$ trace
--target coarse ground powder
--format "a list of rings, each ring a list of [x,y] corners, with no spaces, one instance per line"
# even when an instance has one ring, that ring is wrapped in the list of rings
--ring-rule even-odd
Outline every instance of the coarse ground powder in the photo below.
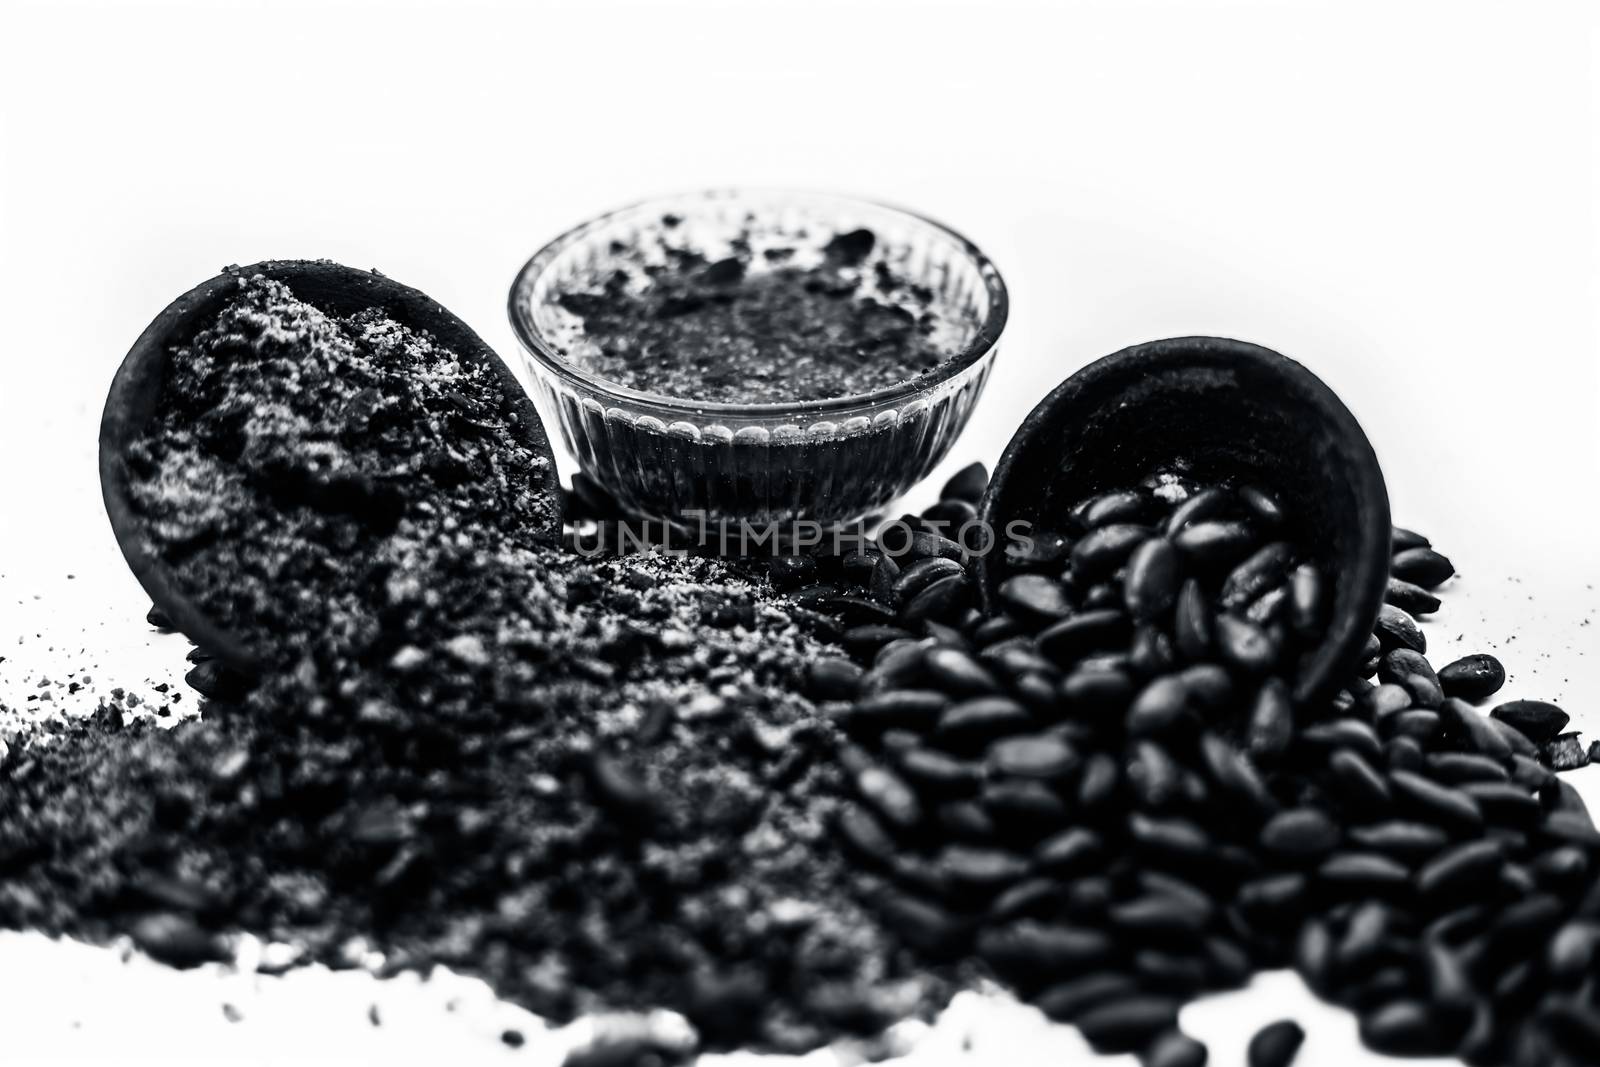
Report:
[[[129,461],[152,541],[206,610],[229,628],[272,640],[284,666],[248,690],[202,652],[193,680],[213,697],[203,717],[167,730],[118,706],[14,738],[0,770],[0,924],[101,940],[126,931],[149,953],[180,965],[226,957],[236,930],[298,947],[301,961],[347,962],[354,942],[381,950],[393,967],[444,965],[486,978],[500,994],[554,1020],[605,1007],[664,1006],[685,1011],[708,1043],[799,1050],[936,1007],[951,991],[945,980],[915,967],[856,901],[851,872],[827,839],[841,792],[833,728],[796,689],[797,670],[823,648],[765,581],[709,559],[662,555],[584,560],[531,537],[555,502],[526,493],[533,456],[498,417],[498,386],[425,338],[369,312],[336,321],[259,277],[191,345],[171,352],[167,405]]]
[[[729,255],[712,261],[705,250],[681,243],[670,225],[628,247],[613,247],[614,271],[592,287],[560,293],[559,305],[582,321],[567,339],[567,357],[604,378],[632,389],[682,399],[736,403],[789,403],[861,394],[914,379],[937,368],[958,351],[972,326],[928,289],[907,282],[871,230],[854,230],[810,246],[760,244],[759,235],[747,233],[732,243]]]

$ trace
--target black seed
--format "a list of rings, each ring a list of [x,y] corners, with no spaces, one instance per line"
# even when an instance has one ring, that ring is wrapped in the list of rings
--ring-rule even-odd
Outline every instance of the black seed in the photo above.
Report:
[[[1105,805],[1116,796],[1122,777],[1116,761],[1108,753],[1094,753],[1086,760],[1079,783],[1078,804],[1085,812],[1093,812]]]
[[[1425,709],[1415,708],[1390,716],[1381,723],[1385,732],[1391,736],[1410,737],[1425,744],[1440,732],[1440,717],[1436,712]]]
[[[943,558],[955,561],[963,560],[965,554],[960,544],[949,538],[930,531],[917,531],[912,538],[909,554],[912,559]]]
[[[1135,548],[1151,536],[1152,532],[1147,526],[1127,524],[1115,524],[1099,527],[1083,537],[1074,545],[1071,555],[1073,577],[1079,581],[1090,582],[1106,577],[1123,565]]]
[[[899,757],[898,764],[903,775],[914,783],[930,792],[947,795],[966,795],[976,790],[982,780],[982,768],[976,763],[958,759],[938,750],[917,747],[908,750]]]
[[[1446,849],[1419,869],[1416,876],[1417,890],[1426,897],[1448,898],[1487,881],[1494,877],[1504,862],[1503,848],[1496,842],[1487,840],[1475,840]]]
[[[1234,693],[1233,683],[1227,671],[1219,665],[1206,663],[1193,665],[1178,672],[1178,676],[1183,682],[1195,707],[1202,711],[1222,711],[1229,705]]]
[[[1276,806],[1263,781],[1247,758],[1216,734],[1208,732],[1201,737],[1200,748],[1203,761],[1213,780],[1230,795],[1243,801],[1249,810],[1256,813],[1268,813]]]
[[[1392,576],[1388,582],[1385,598],[1386,603],[1401,609],[1413,616],[1431,614],[1439,610],[1442,603],[1439,598],[1421,587]]]
[[[1336,719],[1318,723],[1303,730],[1299,735],[1302,741],[1309,745],[1328,749],[1351,748],[1373,763],[1383,758],[1383,745],[1373,728],[1365,723],[1354,719]]]
[[[1415,738],[1404,736],[1395,736],[1385,740],[1383,748],[1384,759],[1388,768],[1413,771],[1421,771],[1424,766],[1424,756],[1421,746]]]
[[[969,699],[949,707],[939,718],[936,734],[941,744],[966,749],[985,746],[992,740],[1025,730],[1033,724],[1032,716],[1019,702],[1003,696],[983,696]]]
[[[1407,679],[1413,675],[1422,675],[1437,683],[1437,676],[1431,665],[1421,653],[1409,647],[1396,647],[1384,654],[1380,662],[1378,674],[1380,681],[1404,685]]]
[[[1035,734],[1008,738],[995,742],[989,749],[988,762],[992,771],[998,774],[1047,780],[1057,780],[1066,777],[1078,764],[1078,755],[1064,739],[1050,734]]]
[[[902,893],[886,892],[877,896],[876,905],[886,924],[907,943],[914,948],[935,958],[946,958],[956,955],[966,944],[970,931],[966,924],[937,906]]]
[[[835,616],[844,627],[858,627],[872,624],[889,625],[895,622],[895,612],[890,608],[874,600],[859,596],[835,596],[823,600],[816,606],[821,610]]]
[[[1254,487],[1244,487],[1237,490],[1237,496],[1256,520],[1266,526],[1275,526],[1281,524],[1285,515],[1276,500],[1264,491]]]
[[[1430,776],[1439,781],[1452,784],[1461,784],[1469,782],[1509,782],[1509,775],[1503,762],[1480,754],[1479,753],[1431,753],[1427,757],[1427,766]]]
[[[886,823],[904,829],[915,827],[922,820],[922,807],[915,793],[899,775],[874,762],[864,753],[857,749],[847,748],[841,754],[841,761],[850,773],[856,791],[864,802]]]
[[[1521,754],[1512,754],[1510,758],[1510,779],[1530,791],[1542,791],[1554,781],[1554,774],[1541,765],[1537,760]]]
[[[174,630],[174,623],[170,616],[158,606],[152,605],[148,611],[146,617],[146,623],[157,630],[166,631]]]
[[[1493,722],[1459,699],[1449,697],[1440,707],[1441,720],[1447,732],[1476,752],[1491,760],[1502,762],[1511,756],[1513,749],[1507,737]]]
[[[847,700],[853,698],[859,690],[863,673],[862,668],[849,660],[832,657],[826,657],[812,662],[807,669],[807,680],[808,692],[817,700]]]
[[[1042,869],[1063,875],[1083,870],[1103,855],[1104,845],[1099,835],[1087,828],[1074,827],[1058,833],[1041,841],[1034,850],[1034,862]]]
[[[1095,713],[1124,707],[1134,692],[1134,682],[1124,671],[1084,666],[1073,671],[1064,678],[1059,688],[1062,699],[1074,713],[1080,710]]]
[[[1137,950],[1133,956],[1133,969],[1141,977],[1143,985],[1149,990],[1193,995],[1206,984],[1207,969],[1205,960],[1188,954],[1153,948]]]
[[[893,580],[889,602],[905,604],[938,581],[961,575],[964,571],[960,564],[954,560],[936,556],[915,561],[900,569]]]
[[[1378,720],[1413,706],[1410,692],[1402,685],[1387,682],[1372,688],[1362,697],[1361,702],[1366,707],[1371,718]]]
[[[1280,585],[1270,589],[1247,605],[1245,611],[1245,617],[1250,621],[1259,625],[1271,627],[1278,627],[1289,606],[1290,590],[1289,585]]]
[[[846,843],[859,859],[875,864],[883,863],[896,854],[896,846],[879,821],[864,809],[854,804],[841,805],[837,819],[838,828]]]
[[[885,645],[893,641],[912,638],[912,634],[908,631],[896,626],[882,624],[867,624],[846,629],[841,636],[841,643],[846,650],[859,657],[870,657]]]
[[[1261,830],[1260,843],[1265,850],[1280,856],[1296,859],[1315,859],[1333,850],[1340,841],[1340,829],[1324,812],[1311,808],[1298,808],[1284,811],[1271,818]]]
[[[963,572],[933,582],[906,603],[901,612],[901,620],[908,624],[916,625],[928,620],[952,617],[968,605],[972,595],[972,585]]]
[[[775,588],[786,590],[795,589],[816,581],[817,563],[815,557],[798,555],[778,556],[772,560],[768,570],[769,577]]]
[[[1030,872],[1027,859],[1002,849],[955,844],[946,846],[940,853],[937,862],[938,869],[958,888],[992,895],[1024,878]]]
[[[246,677],[232,670],[217,660],[208,660],[196,664],[185,676],[185,682],[206,698],[223,701],[233,700],[243,695],[249,689],[249,682]]]
[[[1387,821],[1354,827],[1349,831],[1352,842],[1362,848],[1381,852],[1408,862],[1413,862],[1436,854],[1448,844],[1449,838],[1445,831],[1431,824],[1398,820]]]
[[[1419,653],[1426,653],[1426,638],[1413,618],[1402,610],[1389,604],[1382,604],[1380,609],[1375,631],[1383,648],[1387,650],[1399,647],[1409,648]]]
[[[942,693],[932,690],[903,689],[882,692],[863,697],[853,707],[848,720],[851,726],[879,732],[896,727],[924,729],[936,722],[949,703],[949,698]]]
[[[1429,548],[1409,548],[1394,554],[1391,570],[1394,576],[1430,590],[1440,585],[1455,573],[1453,565],[1447,558]]]
[[[1231,571],[1222,584],[1218,602],[1225,608],[1236,608],[1247,603],[1287,578],[1292,560],[1293,547],[1286,542],[1274,542],[1259,549]]]
[[[1205,1067],[1208,1059],[1208,1051],[1205,1045],[1175,1028],[1156,1037],[1140,1055],[1141,1067]]]
[[[1362,1016],[1359,1029],[1361,1040],[1368,1048],[1391,1055],[1416,1056],[1435,1054],[1442,1055],[1453,1051],[1467,1020],[1463,1019],[1453,1034],[1442,1026],[1426,1002],[1414,1000],[1396,1000]]]
[[[1181,562],[1176,548],[1164,538],[1151,538],[1138,546],[1131,554],[1123,580],[1124,602],[1130,615],[1137,620],[1155,619],[1165,613],[1175,600],[1181,579]]]
[[[1007,925],[985,928],[978,936],[978,954],[1002,977],[1024,987],[1034,987],[1060,975],[1083,971],[1086,967],[1101,963],[1112,954],[1112,941],[1102,932],[1085,928],[1021,918]]]
[[[1343,890],[1385,894],[1403,892],[1409,884],[1410,872],[1406,866],[1384,855],[1364,852],[1339,852],[1327,859],[1317,870],[1318,877],[1326,886]]]
[[[1131,1052],[1149,1043],[1153,1037],[1176,1026],[1178,1005],[1173,999],[1151,996],[1136,996],[1119,999],[1096,1007],[1079,1014],[1074,1023],[1093,1048],[1102,1053]]]
[[[1391,947],[1392,923],[1393,913],[1387,905],[1378,901],[1369,901],[1357,906],[1347,921],[1344,933],[1334,950],[1335,965],[1342,976],[1347,977],[1363,973],[1378,962],[1385,950]]]
[[[1249,752],[1260,762],[1269,763],[1279,759],[1288,749],[1294,734],[1293,708],[1285,681],[1274,678],[1263,683],[1254,703],[1247,731]]]
[[[898,581],[902,573],[900,566],[891,556],[878,556],[872,566],[868,583],[869,591],[873,598],[887,604],[898,603]]]
[[[1015,696],[1032,710],[1042,715],[1057,715],[1060,711],[1057,702],[1057,689],[1048,676],[1039,672],[1029,672],[1013,678],[1011,688]]]
[[[1044,918],[1054,913],[1059,904],[1062,893],[1061,887],[1055,879],[1048,877],[1031,877],[1018,882],[996,895],[985,912],[986,921],[998,923],[1021,917]]]
[[[1312,563],[1305,563],[1296,568],[1291,577],[1289,619],[1292,630],[1304,637],[1314,636],[1322,626],[1323,606],[1323,581],[1320,571]]]
[[[1128,653],[1128,666],[1131,671],[1144,678],[1150,678],[1167,673],[1176,665],[1177,659],[1172,641],[1168,634],[1151,623],[1137,628]]]
[[[1459,1034],[1471,1020],[1476,1005],[1473,987],[1457,953],[1439,941],[1425,941],[1422,948],[1431,1002],[1444,1018],[1451,1020],[1460,1028],[1455,1031]]]
[[[225,947],[219,940],[189,917],[173,913],[157,912],[143,917],[134,922],[129,931],[136,944],[149,956],[175,967],[188,968],[208,962],[226,959]]]
[[[1188,688],[1179,676],[1169,675],[1150,682],[1141,690],[1130,706],[1125,726],[1130,733],[1150,735],[1163,733],[1173,727],[1187,712],[1189,703]]]
[[[1332,993],[1335,958],[1335,945],[1332,933],[1326,921],[1314,918],[1307,921],[1301,928],[1295,940],[1292,963],[1296,972],[1313,992],[1322,997],[1327,997]]]
[[[1010,778],[988,782],[982,789],[981,800],[1003,834],[1032,841],[1060,826],[1067,813],[1067,808],[1057,793],[1044,783],[1033,780]]]
[[[940,500],[961,500],[975,505],[980,502],[989,480],[989,474],[984,464],[980,462],[974,462],[958,471],[949,478],[942,489],[940,495]]]
[[[1250,981],[1255,969],[1246,951],[1233,941],[1220,936],[1207,936],[1203,941],[1206,956],[1210,966],[1211,980],[1214,987],[1222,989],[1240,988]]]
[[[1222,614],[1215,619],[1215,632],[1218,648],[1224,660],[1232,666],[1248,674],[1265,674],[1277,663],[1279,647],[1266,630],[1244,619],[1228,614]]]
[[[1084,522],[1091,528],[1115,524],[1138,523],[1153,517],[1162,510],[1161,502],[1145,488],[1112,491],[1101,495],[1088,504],[1083,511]]]
[[[1134,981],[1128,976],[1111,972],[1095,972],[1050,986],[1038,994],[1034,1000],[1035,1005],[1050,1019],[1061,1022],[1072,1022],[1090,1009],[1109,1001],[1126,999],[1138,991]]]
[[[1465,795],[1474,801],[1485,814],[1498,822],[1527,826],[1537,821],[1541,810],[1539,802],[1527,789],[1510,782],[1472,782],[1456,787]]]
[[[1551,703],[1535,700],[1517,700],[1498,705],[1490,713],[1491,718],[1512,727],[1533,742],[1540,743],[1548,742],[1557,736],[1568,723],[1569,717],[1562,709]]]
[[[1197,579],[1190,579],[1183,584],[1177,598],[1173,631],[1174,641],[1180,654],[1187,660],[1197,661],[1206,657],[1210,650],[1212,638],[1212,614],[1203,589]]]
[[[1494,718],[1482,718],[1481,720],[1510,748],[1513,755],[1521,755],[1535,760],[1540,754],[1539,746],[1524,733],[1513,725]]]
[[[1329,768],[1333,776],[1333,785],[1341,797],[1357,811],[1375,813],[1385,811],[1391,802],[1390,790],[1384,778],[1368,761],[1352,750],[1344,749],[1334,752],[1329,759]]]
[[[1284,917],[1298,910],[1308,894],[1308,882],[1304,874],[1286,873],[1255,879],[1242,884],[1235,895],[1240,910],[1254,919],[1270,921]]]
[[[1431,542],[1426,536],[1411,530],[1397,526],[1392,526],[1391,543],[1391,553],[1396,553],[1413,548],[1431,548]]]
[[[1109,911],[1112,922],[1126,932],[1143,938],[1162,940],[1172,937],[1174,945],[1185,945],[1208,927],[1214,910],[1204,897],[1199,902],[1164,893],[1148,893],[1112,906]]]
[[[1173,542],[1196,567],[1212,571],[1232,566],[1247,556],[1257,545],[1257,537],[1245,523],[1234,521],[1199,521],[1186,526],[1173,535]]]
[[[1546,968],[1552,976],[1565,983],[1573,983],[1591,974],[1596,960],[1600,958],[1600,923],[1573,920],[1560,928],[1552,939],[1546,954]]]
[[[1422,708],[1437,709],[1441,706],[1445,698],[1442,688],[1431,676],[1420,674],[1413,674],[1406,677],[1401,684],[1410,693],[1413,703]]]
[[[1162,747],[1150,740],[1140,740],[1133,745],[1133,757],[1128,763],[1127,778],[1130,788],[1143,806],[1150,808],[1164,808],[1177,798],[1183,783],[1183,770]]]
[[[1170,536],[1189,524],[1213,517],[1225,510],[1230,500],[1230,495],[1227,490],[1213,487],[1198,491],[1175,508],[1165,524],[1164,532]]]
[[[1465,831],[1476,831],[1483,827],[1483,816],[1477,804],[1459,790],[1440,785],[1411,772],[1397,770],[1390,773],[1391,784],[1399,801],[1419,815],[1445,827]]]
[[[964,839],[991,844],[996,835],[996,827],[990,814],[976,801],[955,801],[942,804],[936,809],[936,818],[940,826],[949,833]]]
[[[1250,1067],[1286,1067],[1294,1061],[1305,1038],[1304,1030],[1293,1020],[1282,1020],[1264,1026],[1251,1038],[1247,1050],[1247,1062]]]
[[[1212,843],[1206,833],[1195,823],[1179,818],[1161,818],[1135,813],[1128,818],[1128,829],[1133,841],[1153,856],[1183,862],[1208,859],[1212,850]]]
[[[923,665],[928,679],[935,685],[954,695],[965,696],[997,693],[1000,687],[991,674],[976,660],[964,651],[951,648],[937,648],[927,653],[923,659]]]
[[[1064,589],[1056,580],[1043,575],[1019,575],[1008,579],[1000,585],[998,592],[1002,601],[1010,611],[1019,616],[1042,621],[1061,619],[1073,609]]]
[[[1131,622],[1119,607],[1082,612],[1064,619],[1037,634],[1036,643],[1039,651],[1054,663],[1064,667],[1069,667],[1094,652],[1118,647],[1126,641],[1131,630]]]

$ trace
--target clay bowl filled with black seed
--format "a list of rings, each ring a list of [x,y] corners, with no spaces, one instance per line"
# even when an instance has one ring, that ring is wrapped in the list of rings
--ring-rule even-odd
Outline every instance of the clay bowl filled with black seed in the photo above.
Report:
[[[416,411],[410,424],[396,425],[393,397],[370,397],[350,385],[351,401],[332,410],[290,413],[319,422],[330,450],[344,457],[360,451],[352,436],[387,437],[389,456],[422,456],[404,476],[391,472],[375,477],[359,470],[291,479],[253,470],[243,476],[270,504],[278,500],[286,513],[302,503],[349,524],[388,528],[437,485],[465,483],[483,474],[459,460],[475,446],[459,443],[488,433],[513,442],[522,454],[514,492],[531,505],[516,512],[525,533],[553,542],[560,536],[559,488],[547,438],[530,400],[506,365],[466,324],[423,293],[378,274],[324,261],[268,261],[224,272],[175,299],[139,336],[115,375],[104,410],[99,439],[99,463],[104,501],[115,535],[132,570],[161,613],[205,651],[231,667],[253,674],[275,657],[276,632],[245,617],[204,606],[205,594],[229,583],[225,567],[199,586],[185,561],[230,532],[194,532],[200,524],[188,523],[183,544],[145,513],[136,497],[158,474],[136,469],[146,436],[175,405],[173,356],[215,325],[252,278],[285,285],[303,309],[339,319],[355,358],[383,367],[392,380],[405,380],[400,359],[429,359],[477,393],[471,399],[455,389],[435,399],[435,410]],[[274,334],[271,319],[253,311],[259,321],[253,338],[235,338],[224,359],[251,359],[255,350],[283,361],[296,339]],[[200,425],[231,403],[240,422],[252,416],[236,395],[211,400],[202,389],[182,399]],[[238,457],[212,444],[218,472],[234,469]],[[329,327],[314,314],[303,314],[309,336]],[[192,463],[158,476],[203,477]],[[355,541],[330,546],[330,552],[362,551]],[[407,435],[425,423],[433,431],[426,440]],[[298,625],[300,617],[289,611],[279,625]],[[271,530],[271,517],[255,531]]]
[[[1053,539],[1065,556],[1086,531],[1079,507],[1098,495],[1132,489],[1149,491],[1159,477],[1258,493],[1280,510],[1287,526],[1273,536],[1293,545],[1300,560],[1313,564],[1323,583],[1320,637],[1304,644],[1292,674],[1294,696],[1303,702],[1328,691],[1354,670],[1382,603],[1391,556],[1387,490],[1375,454],[1358,423],[1334,393],[1303,366],[1260,346],[1222,338],[1190,337],[1136,345],[1088,365],[1059,386],[1028,416],[1001,458],[979,514],[997,532],[1018,521],[1030,523],[1035,541]],[[1025,568],[1016,551],[1004,551],[1003,546],[979,558],[979,582],[987,606],[996,607],[998,588]]]

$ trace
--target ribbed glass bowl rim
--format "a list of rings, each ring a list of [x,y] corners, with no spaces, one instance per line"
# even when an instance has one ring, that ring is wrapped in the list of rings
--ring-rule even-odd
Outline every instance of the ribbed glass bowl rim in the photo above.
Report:
[[[508,298],[508,314],[520,344],[544,368],[561,379],[606,397],[702,417],[716,414],[768,418],[842,413],[877,407],[928,394],[963,373],[995,348],[1006,324],[1009,310],[1008,291],[996,266],[972,241],[948,226],[919,213],[883,201],[827,192],[773,187],[738,187],[697,190],[642,199],[592,218],[558,236],[533,255],[515,275]],[[977,268],[989,300],[984,317],[972,339],[958,355],[928,375],[868,392],[806,401],[752,404],[693,400],[629,388],[573,364],[556,351],[539,332],[521,295],[562,252],[622,215],[694,200],[771,200],[783,198],[860,207],[889,212],[954,240]]]

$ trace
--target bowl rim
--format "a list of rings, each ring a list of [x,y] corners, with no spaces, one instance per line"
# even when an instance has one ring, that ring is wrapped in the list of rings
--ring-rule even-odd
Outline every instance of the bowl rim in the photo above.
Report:
[[[533,254],[515,274],[508,295],[508,315],[518,342],[541,368],[568,382],[582,386],[603,397],[701,417],[712,415],[764,417],[833,415],[874,408],[931,392],[958,376],[996,348],[1009,316],[1009,292],[996,265],[976,244],[956,230],[928,216],[885,201],[826,191],[781,187],[743,186],[706,188],[643,198],[590,218],[558,235]],[[579,366],[555,350],[535,326],[522,295],[559,254],[618,217],[652,207],[694,201],[769,199],[784,197],[852,205],[893,213],[951,239],[976,265],[989,302],[974,337],[952,358],[918,377],[868,392],[805,401],[753,403],[696,400],[630,388]]]

